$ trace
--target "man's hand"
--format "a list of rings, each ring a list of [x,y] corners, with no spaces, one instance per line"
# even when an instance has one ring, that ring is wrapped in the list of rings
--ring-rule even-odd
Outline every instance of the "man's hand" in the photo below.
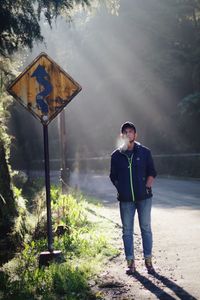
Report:
[[[147,188],[151,188],[153,184],[154,178],[153,176],[149,176],[147,179],[146,186]]]

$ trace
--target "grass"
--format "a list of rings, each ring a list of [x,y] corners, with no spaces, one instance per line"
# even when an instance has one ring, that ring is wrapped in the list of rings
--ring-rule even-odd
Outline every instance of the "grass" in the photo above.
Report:
[[[52,216],[54,236],[54,250],[61,250],[65,258],[65,262],[60,264],[52,263],[49,267],[39,268],[38,263],[39,253],[47,249],[47,245],[45,227],[45,220],[41,203],[38,202],[34,209],[32,209],[32,218],[37,220],[33,232],[28,241],[24,242],[23,249],[20,253],[16,254],[15,258],[2,266],[0,272],[0,299],[42,299],[46,300],[63,299],[72,300],[79,299],[83,300],[100,299],[100,296],[92,294],[90,289],[89,282],[92,278],[94,281],[96,277],[107,257],[116,255],[117,251],[110,245],[108,236],[109,232],[109,222],[101,219],[95,213],[95,218],[90,218],[91,213],[96,207],[98,211],[98,204],[90,199],[88,203],[86,198],[79,194],[74,194],[62,195],[57,187],[53,186],[51,190],[52,206]]]

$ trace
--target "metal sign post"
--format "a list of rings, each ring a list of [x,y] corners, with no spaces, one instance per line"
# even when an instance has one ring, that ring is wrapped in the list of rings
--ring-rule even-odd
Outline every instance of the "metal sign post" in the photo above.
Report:
[[[51,207],[50,188],[50,177],[49,158],[49,154],[48,135],[48,126],[43,125],[43,129],[44,145],[44,152],[45,170],[45,177],[46,193],[46,197],[47,215],[47,229],[48,245],[48,249],[51,253],[53,250],[53,239],[52,228],[51,211]]]
[[[48,125],[63,109],[81,90],[81,86],[68,74],[59,66],[45,53],[42,53],[8,86],[7,91],[37,119],[43,124],[44,148],[45,172],[46,197],[47,215],[47,228],[48,250],[40,254],[39,265],[48,265],[52,259],[60,260],[62,252],[58,250],[56,252],[53,248],[53,240],[52,227],[51,208],[50,185],[49,151],[48,138]]]

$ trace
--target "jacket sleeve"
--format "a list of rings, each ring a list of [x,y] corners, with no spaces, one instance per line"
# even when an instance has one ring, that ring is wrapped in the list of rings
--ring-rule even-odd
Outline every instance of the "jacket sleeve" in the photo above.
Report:
[[[113,156],[111,156],[111,160],[110,173],[110,179],[114,186],[117,188],[118,182],[117,170],[116,165],[116,161]]]
[[[146,166],[147,177],[152,176],[152,177],[156,177],[157,176],[157,172],[156,172],[153,159],[150,151],[148,151],[147,158],[147,168]]]

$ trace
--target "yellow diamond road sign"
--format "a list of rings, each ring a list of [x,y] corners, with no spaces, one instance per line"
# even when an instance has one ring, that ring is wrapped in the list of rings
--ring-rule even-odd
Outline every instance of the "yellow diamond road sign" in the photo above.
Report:
[[[59,66],[45,53],[41,53],[11,84],[7,89],[10,94],[15,98],[38,119],[45,125],[48,125],[50,121],[58,115],[61,111],[72,99],[75,96],[81,91],[81,86],[68,74]]]

